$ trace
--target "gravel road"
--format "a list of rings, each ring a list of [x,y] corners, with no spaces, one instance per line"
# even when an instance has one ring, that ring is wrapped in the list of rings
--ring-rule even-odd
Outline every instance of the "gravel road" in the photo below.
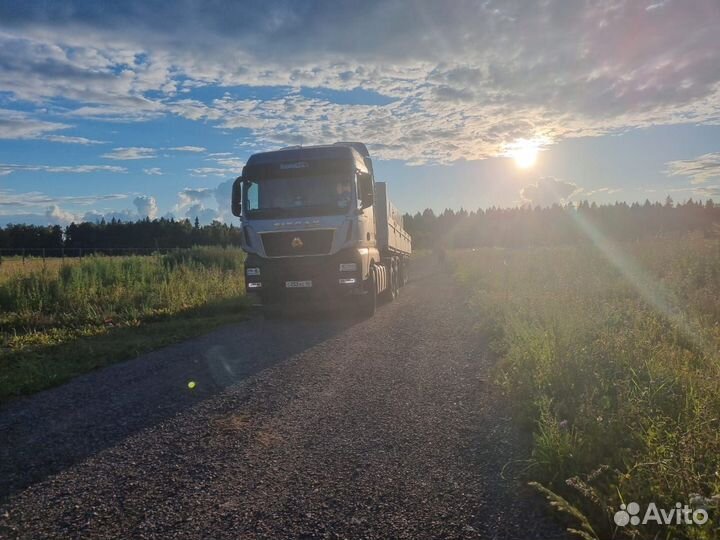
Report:
[[[417,277],[395,302],[381,307],[373,319],[360,321],[325,315],[267,322],[259,317],[76,379],[68,384],[13,403],[0,410],[0,431],[4,436],[0,453],[0,536],[31,538],[54,537],[111,538],[543,538],[565,538],[562,527],[548,517],[540,500],[514,480],[501,477],[504,464],[523,457],[517,436],[488,382],[490,363],[459,292],[430,273]]]

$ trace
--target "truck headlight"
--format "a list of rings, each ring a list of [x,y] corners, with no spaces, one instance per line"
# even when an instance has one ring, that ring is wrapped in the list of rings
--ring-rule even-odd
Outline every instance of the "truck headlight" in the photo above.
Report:
[[[342,272],[352,272],[357,271],[357,263],[351,262],[353,263],[340,263],[339,267],[339,271]]]
[[[248,267],[250,268],[246,268],[246,275],[251,276],[259,276],[261,275],[260,268],[258,267]]]
[[[260,288],[262,287],[262,283],[260,282],[248,282],[247,284],[248,288]]]

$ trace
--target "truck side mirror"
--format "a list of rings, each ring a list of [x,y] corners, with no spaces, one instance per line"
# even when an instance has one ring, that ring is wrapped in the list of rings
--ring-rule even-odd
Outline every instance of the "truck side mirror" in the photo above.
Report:
[[[372,206],[374,202],[374,193],[372,175],[368,173],[358,173],[358,188],[361,205],[362,209]]]
[[[232,193],[231,210],[233,215],[240,217],[242,210],[242,177],[238,177],[234,182],[232,188]]]

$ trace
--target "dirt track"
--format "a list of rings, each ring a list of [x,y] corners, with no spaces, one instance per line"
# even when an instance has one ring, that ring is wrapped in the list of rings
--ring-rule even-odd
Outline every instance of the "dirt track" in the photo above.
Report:
[[[561,527],[549,519],[537,498],[529,497],[518,482],[501,478],[501,467],[519,456],[517,437],[487,382],[490,363],[457,291],[448,282],[437,288],[437,275],[425,274],[404,289],[398,302],[382,306],[372,320],[358,321],[329,317],[268,321],[257,318],[83,377],[61,387],[14,403],[0,411],[0,429],[5,440],[0,449],[0,536],[122,538],[564,538]],[[192,380],[198,385],[191,391],[186,384]]]

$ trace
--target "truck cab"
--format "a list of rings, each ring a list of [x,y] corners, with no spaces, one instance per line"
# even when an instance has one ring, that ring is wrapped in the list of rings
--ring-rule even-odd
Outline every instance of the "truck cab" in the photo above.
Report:
[[[396,283],[404,283],[410,251],[410,237],[402,230],[407,239],[406,248],[393,253],[387,246],[388,225],[382,225],[378,238],[378,222],[397,225],[397,212],[385,196],[385,189],[377,190],[369,153],[363,143],[338,143],[331,145],[289,148],[255,154],[250,157],[233,187],[233,213],[240,217],[242,228],[242,247],[247,253],[245,268],[247,293],[256,295],[264,306],[276,307],[289,303],[335,303],[359,306],[373,312],[375,297],[393,288],[393,271]]]

